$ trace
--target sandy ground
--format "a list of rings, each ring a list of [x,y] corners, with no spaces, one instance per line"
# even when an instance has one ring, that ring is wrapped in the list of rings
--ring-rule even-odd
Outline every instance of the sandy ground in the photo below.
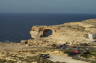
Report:
[[[49,56],[52,56],[48,59],[54,62],[60,61],[58,62],[60,62],[73,63],[90,63],[88,62],[87,62],[79,60],[72,59],[72,57],[65,56],[57,55],[53,55],[53,54]]]

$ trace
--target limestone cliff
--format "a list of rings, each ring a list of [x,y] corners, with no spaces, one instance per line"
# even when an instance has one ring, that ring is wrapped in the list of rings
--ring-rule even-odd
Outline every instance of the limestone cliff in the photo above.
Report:
[[[93,34],[94,33],[95,35],[96,31],[96,19],[88,19],[90,20],[86,20],[79,22],[71,22],[58,25],[44,26],[33,26],[31,31],[30,32],[32,38],[37,39],[42,39],[42,38],[55,43],[57,44],[61,44],[65,43],[74,44],[85,43],[89,43],[90,42],[90,38],[87,37],[88,34]]]
[[[83,49],[82,47],[82,44],[80,45],[78,45],[81,46],[79,49],[79,51],[80,49],[82,53],[80,54],[78,55],[81,55],[77,57],[77,53],[75,58],[80,58],[80,62],[83,58],[84,60],[85,61],[86,61],[86,58],[87,60],[89,62],[96,60],[96,53],[95,55],[96,49],[96,42],[95,42],[96,40],[96,19],[90,19],[88,20],[87,20],[79,22],[73,22],[65,23],[60,25],[44,26],[33,26],[30,32],[31,36],[32,39],[28,40],[23,40],[19,43],[9,42],[5,43],[7,42],[1,42],[0,45],[0,62],[3,63],[42,63],[42,61],[45,61],[44,63],[48,63],[50,62],[48,62],[50,58],[45,60],[45,57],[44,60],[43,59],[43,57],[41,57],[41,54],[47,54],[51,57],[53,58],[57,58],[58,59],[58,57],[61,59],[66,59],[66,57],[69,57],[67,53],[65,51],[74,49],[75,50],[73,46],[76,44],[75,46],[76,49],[78,47],[77,43],[78,44],[82,43],[90,43],[88,47],[84,46],[84,44],[83,45]],[[57,45],[59,44],[63,44],[66,43],[72,45],[72,46],[68,46],[66,49],[62,49],[62,47],[57,47],[61,45]],[[84,56],[86,56],[85,54],[86,48],[88,52],[89,49],[90,54],[87,55],[90,57],[84,58],[82,54],[83,52]],[[68,61],[72,61],[73,58],[71,57],[72,58]],[[53,60],[51,63],[54,63]],[[76,61],[77,63],[77,60],[73,60]],[[61,61],[61,60],[57,60],[59,61]],[[61,57],[64,56],[63,58]],[[93,41],[94,43],[92,43]],[[80,63],[82,63],[81,61]],[[85,63],[86,63],[86,62],[83,62]]]

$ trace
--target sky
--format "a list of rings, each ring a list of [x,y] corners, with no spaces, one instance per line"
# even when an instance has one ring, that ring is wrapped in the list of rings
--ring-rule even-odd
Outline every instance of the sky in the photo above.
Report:
[[[92,14],[96,14],[96,0],[0,0],[0,13],[85,13]]]

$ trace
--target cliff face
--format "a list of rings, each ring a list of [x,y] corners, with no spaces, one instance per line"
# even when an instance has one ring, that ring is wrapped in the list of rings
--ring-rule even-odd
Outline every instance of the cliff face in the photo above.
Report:
[[[45,26],[33,26],[31,31],[30,32],[32,38],[37,39],[45,39],[47,42],[47,40],[53,42],[57,44],[61,44],[65,43],[72,44],[87,43],[91,42],[90,41],[90,38],[88,38],[88,34],[95,34],[96,32],[96,19],[90,19],[88,20],[87,20],[79,22],[72,22],[66,23],[59,25]]]
[[[60,57],[62,59],[63,59],[70,56],[67,56],[67,53],[63,52],[66,51],[71,52],[72,49],[73,51],[73,47],[70,47],[72,46],[65,48],[67,49],[62,49],[62,45],[61,47],[58,47],[58,44],[62,44],[67,43],[70,45],[74,46],[74,44],[87,43],[90,43],[89,46],[90,47],[86,47],[86,46],[82,48],[81,46],[80,48],[81,54],[78,55],[82,55],[82,56],[79,57],[82,59],[83,59],[83,58],[88,60],[89,61],[90,61],[90,62],[94,60],[96,60],[96,58],[95,54],[96,50],[95,51],[96,47],[95,48],[96,44],[96,43],[91,43],[89,42],[92,42],[94,37],[94,41],[96,38],[96,20],[94,19],[89,19],[91,20],[87,20],[80,22],[73,22],[65,23],[60,25],[46,26],[33,26],[30,32],[31,36],[34,39],[27,40],[23,40],[19,43],[15,43],[11,42],[7,43],[0,43],[0,62],[3,63],[38,63],[38,62],[42,63],[42,61],[48,62],[49,61],[45,61],[45,57],[43,61],[43,57],[39,57],[42,56],[38,54],[49,54],[49,56],[53,56],[55,57],[51,57],[53,58],[56,57]],[[84,58],[83,56],[84,55],[85,57],[85,52],[88,51],[91,53],[87,55],[90,56],[90,58]],[[90,60],[91,57],[92,60],[91,61]],[[75,47],[77,48],[76,44]],[[54,48],[55,46],[56,48],[56,49]],[[63,58],[61,57],[63,56],[64,56]],[[72,60],[71,58],[70,62]],[[55,56],[53,55],[57,55]],[[86,63],[85,61],[84,63]],[[76,55],[77,57],[77,54]],[[49,58],[50,60],[50,57]],[[75,62],[75,59],[74,60]],[[77,60],[76,61],[77,63]],[[83,55],[82,54],[83,53]]]

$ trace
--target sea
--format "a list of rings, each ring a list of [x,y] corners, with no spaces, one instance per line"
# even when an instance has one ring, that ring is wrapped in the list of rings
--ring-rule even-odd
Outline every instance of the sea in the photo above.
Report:
[[[31,30],[32,26],[37,25],[53,25],[62,24],[68,22],[73,22],[85,20],[90,19],[96,19],[96,14],[60,14],[62,13],[58,14],[54,13],[55,14],[49,13],[1,13],[0,16],[0,41],[5,42],[21,42],[19,41],[24,40],[31,39],[29,31]]]

